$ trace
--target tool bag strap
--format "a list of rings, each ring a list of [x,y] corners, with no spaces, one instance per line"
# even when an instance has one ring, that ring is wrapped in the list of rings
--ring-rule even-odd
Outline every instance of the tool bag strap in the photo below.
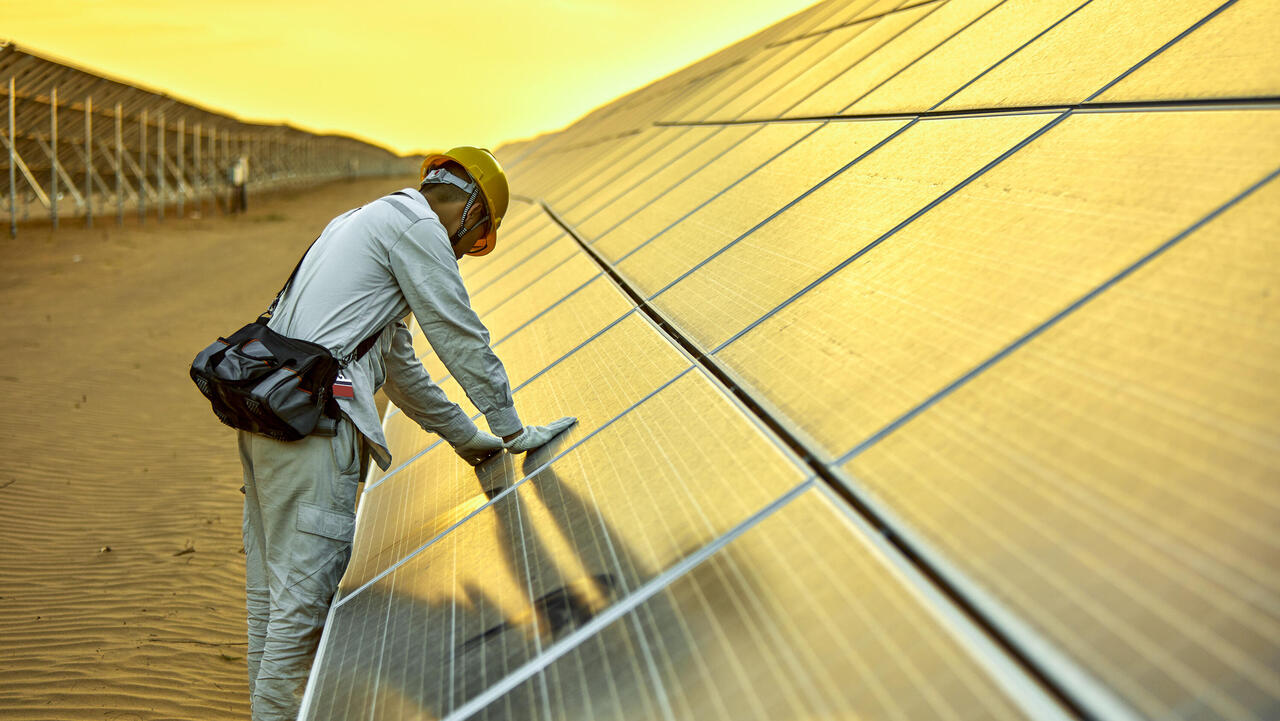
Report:
[[[320,235],[316,237],[308,247],[286,281],[271,303],[268,309],[258,317],[258,322],[265,324],[271,317],[285,291],[295,278],[307,254],[319,239]]]
[[[285,292],[296,276],[307,254],[319,239],[319,235],[308,247],[284,284],[265,312],[259,316],[257,322],[266,325]],[[357,345],[354,355],[345,360],[339,360],[342,368],[353,362],[359,361],[376,343],[383,328],[380,328]]]

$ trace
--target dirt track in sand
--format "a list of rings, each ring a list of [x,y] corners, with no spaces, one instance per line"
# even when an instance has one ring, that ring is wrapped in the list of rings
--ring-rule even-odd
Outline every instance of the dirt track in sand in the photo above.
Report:
[[[17,241],[3,234],[0,270],[0,388],[6,406],[0,424],[0,719],[247,719],[239,474],[233,431],[218,424],[186,373],[191,359],[203,345],[249,321],[266,306],[305,248],[332,216],[412,181],[389,178],[336,183],[251,200],[251,212],[239,218],[211,215],[116,226],[112,216],[85,230],[82,220],[69,220],[56,234],[39,225],[21,227]]]

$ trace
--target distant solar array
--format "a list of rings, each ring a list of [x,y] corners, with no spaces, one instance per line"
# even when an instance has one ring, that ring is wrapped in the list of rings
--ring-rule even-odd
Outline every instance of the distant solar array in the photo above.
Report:
[[[371,476],[361,500],[354,551],[308,689],[303,719],[537,718],[1258,719],[1280,716],[1280,185],[1280,2],[1269,0],[1130,2],[1098,0],[830,0],[599,109],[566,130],[501,150],[517,193],[498,253],[462,268],[529,422],[576,414],[581,423],[546,449],[472,468],[393,408],[384,422],[398,466]],[[466,397],[418,335],[423,362],[453,399]]]
[[[16,236],[18,221],[48,218],[54,228],[66,217],[82,217],[90,225],[96,217],[122,222],[127,210],[143,219],[149,212],[162,220],[167,209],[183,216],[186,203],[200,204],[227,191],[227,174],[232,163],[241,156],[248,158],[250,183],[255,191],[289,185],[306,185],[334,178],[405,173],[415,168],[386,149],[342,135],[320,135],[288,126],[251,123],[24,50],[11,43],[0,43],[0,94],[7,119],[0,131],[0,214],[6,216],[11,234]]]

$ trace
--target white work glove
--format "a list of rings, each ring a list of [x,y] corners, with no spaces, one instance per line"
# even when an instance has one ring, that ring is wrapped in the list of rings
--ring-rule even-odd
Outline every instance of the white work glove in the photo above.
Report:
[[[504,444],[502,440],[478,428],[475,433],[468,441],[458,445],[451,444],[455,452],[472,466],[477,466],[504,448]]]
[[[516,437],[505,443],[506,450],[511,453],[524,453],[543,446],[560,433],[577,423],[576,417],[565,417],[544,426],[525,426]]]

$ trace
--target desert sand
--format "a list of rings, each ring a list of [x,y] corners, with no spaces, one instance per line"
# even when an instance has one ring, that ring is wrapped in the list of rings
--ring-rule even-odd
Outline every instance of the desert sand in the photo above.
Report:
[[[89,230],[80,219],[66,220],[56,233],[40,223],[21,227],[16,241],[4,234],[0,281],[0,327],[3,337],[0,386],[6,408],[0,421],[0,719],[248,719],[245,661],[240,475],[234,432],[218,423],[187,375],[190,361],[200,348],[251,320],[268,304],[305,248],[332,216],[409,183],[410,178],[359,179],[251,198],[248,215],[228,218],[205,203],[202,212],[164,220],[128,218],[123,228],[109,215]]]

